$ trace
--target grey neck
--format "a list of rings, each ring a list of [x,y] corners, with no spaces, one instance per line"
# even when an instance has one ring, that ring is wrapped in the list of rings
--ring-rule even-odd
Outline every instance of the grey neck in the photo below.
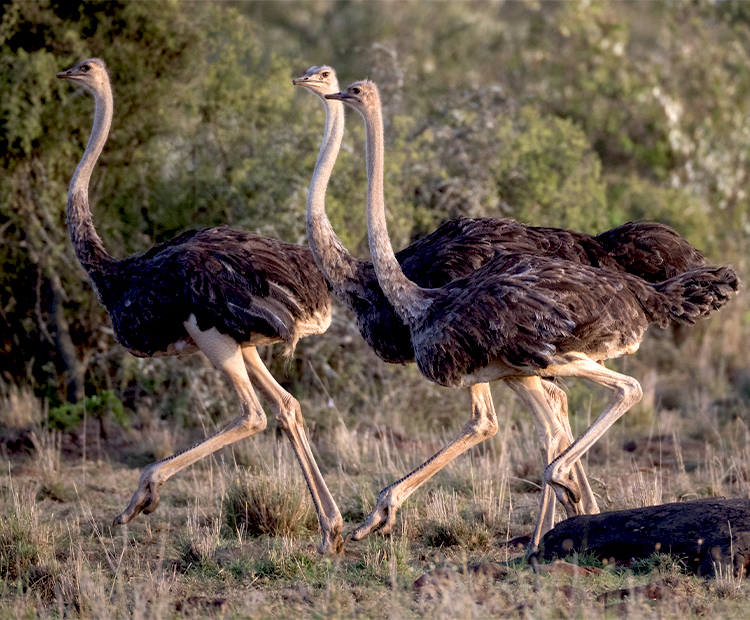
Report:
[[[66,218],[70,236],[77,256],[81,264],[88,273],[95,271],[104,264],[114,260],[107,253],[95,229],[90,211],[88,197],[89,184],[92,171],[106,141],[112,120],[113,110],[112,92],[108,82],[100,89],[91,89],[95,99],[95,111],[94,126],[84,154],[72,178],[68,194]]]
[[[408,325],[422,315],[431,302],[424,290],[405,276],[395,256],[387,230],[383,184],[384,168],[384,142],[382,113],[379,105],[363,115],[366,129],[368,187],[367,192],[367,220],[370,251],[379,285],[401,319]]]
[[[306,221],[308,240],[315,262],[337,292],[342,292],[350,289],[356,277],[358,260],[351,256],[333,229],[325,211],[325,196],[328,183],[341,146],[344,130],[344,106],[340,101],[330,100],[321,97],[326,109],[326,122],[323,140],[316,164],[308,195]]]

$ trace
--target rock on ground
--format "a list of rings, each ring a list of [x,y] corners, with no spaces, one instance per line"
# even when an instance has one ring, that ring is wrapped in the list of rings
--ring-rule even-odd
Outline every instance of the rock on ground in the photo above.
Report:
[[[656,552],[667,553],[682,559],[690,570],[702,576],[713,576],[718,565],[725,571],[730,569],[737,575],[746,574],[750,560],[750,499],[720,499],[712,498],[686,502],[574,517],[562,522],[544,536],[540,549],[540,556],[548,560],[565,557],[573,552],[591,554],[606,562],[625,564],[635,560],[647,558]]]

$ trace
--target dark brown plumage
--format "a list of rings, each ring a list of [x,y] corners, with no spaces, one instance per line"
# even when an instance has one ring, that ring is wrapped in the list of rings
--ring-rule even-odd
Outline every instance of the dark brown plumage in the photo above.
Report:
[[[466,385],[467,378],[497,359],[522,371],[530,368],[543,369],[555,362],[555,357],[571,352],[583,353],[599,360],[621,355],[624,350],[637,348],[649,323],[665,327],[672,321],[689,324],[723,306],[739,286],[735,271],[727,267],[709,267],[696,269],[655,285],[623,272],[599,269],[554,258],[499,253],[474,273],[439,288],[426,291],[428,309],[409,325],[419,371],[432,381],[450,387]]]
[[[141,356],[165,355],[171,344],[191,341],[183,324],[193,314],[201,331],[213,327],[240,343],[259,341],[259,336],[270,342],[284,342],[290,351],[299,339],[299,327],[331,312],[328,286],[316,266],[309,249],[252,233],[222,226],[216,228],[188,231],[143,253],[120,260],[107,261],[91,272],[91,277],[110,316],[117,340],[131,352]]]
[[[437,230],[397,253],[396,257],[405,275],[423,288],[437,288],[470,274],[494,258],[497,251],[563,259],[574,263],[633,275],[647,282],[656,283],[692,269],[709,265],[704,256],[671,228],[662,224],[647,222],[632,222],[595,236],[556,228],[527,226],[510,219],[482,218],[460,218],[443,223]],[[408,329],[382,291],[371,262],[357,261],[355,278],[340,290],[334,285],[337,295],[353,312],[363,338],[384,361],[392,363],[407,363],[415,360]]]

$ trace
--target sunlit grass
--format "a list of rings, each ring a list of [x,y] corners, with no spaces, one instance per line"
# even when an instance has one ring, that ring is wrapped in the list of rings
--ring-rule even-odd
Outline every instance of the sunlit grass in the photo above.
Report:
[[[605,616],[656,612],[664,618],[683,618],[687,604],[714,618],[740,617],[748,593],[745,580],[722,567],[715,580],[705,581],[687,574],[681,561],[661,554],[626,567],[608,567],[602,575],[578,577],[551,572],[533,576],[522,560],[523,548],[506,546],[506,542],[531,532],[538,504],[541,464],[537,433],[519,405],[502,385],[494,390],[500,425],[498,435],[451,463],[411,496],[401,509],[393,534],[348,544],[345,555],[327,559],[316,554],[319,532],[308,492],[287,439],[272,429],[207,458],[162,485],[161,504],[152,516],[142,515],[126,527],[112,528],[111,519],[123,509],[137,485],[138,471],[108,460],[86,464],[65,458],[60,437],[35,424],[34,454],[12,462],[0,477],[4,503],[0,524],[0,618],[32,615],[73,618],[120,617],[169,618],[186,614],[251,618],[285,617],[368,618],[527,616],[538,618],[601,617],[606,607],[596,597],[633,587],[633,597],[615,603],[608,599]],[[701,436],[706,423],[667,411],[636,416],[612,428],[587,458],[586,467],[601,508],[611,510],[711,496],[745,497],[750,487],[750,433],[739,417]],[[379,490],[404,475],[456,435],[465,418],[459,417],[443,428],[418,428],[394,398],[388,399],[392,411],[375,423],[353,424],[346,410],[328,407],[339,419],[325,428],[309,426],[313,451],[345,519],[345,532],[357,525],[374,506]],[[597,392],[587,399],[573,390],[573,426],[580,431],[601,404]],[[157,424],[139,432],[152,433],[151,446],[170,433],[170,444],[188,443],[184,430],[173,433]],[[468,415],[466,393],[445,391],[446,409]],[[436,570],[435,584],[423,592],[413,589],[415,579]],[[665,601],[656,602],[644,596],[650,583],[666,589]],[[221,423],[213,420],[204,433],[213,432]],[[575,561],[602,566],[581,556]],[[193,394],[210,393],[194,386]]]

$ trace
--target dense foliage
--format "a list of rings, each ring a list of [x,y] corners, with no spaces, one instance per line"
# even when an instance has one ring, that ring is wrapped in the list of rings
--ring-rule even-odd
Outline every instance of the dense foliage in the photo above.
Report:
[[[387,139],[386,190],[392,237],[397,248],[456,215],[509,215],[531,223],[569,227],[594,232],[636,218],[668,222],[718,261],[732,261],[745,275],[750,206],[747,186],[750,127],[750,8],[743,1],[650,3],[546,2],[441,3],[303,2],[194,3],[162,2],[15,2],[3,2],[0,48],[0,376],[5,383],[30,383],[55,406],[113,388],[122,399],[131,382],[106,318],[72,252],[64,222],[67,185],[89,137],[94,102],[79,89],[55,79],[55,73],[90,55],[106,60],[115,91],[115,117],[110,138],[92,179],[93,217],[108,249],[116,257],[140,250],[190,227],[228,223],[303,244],[305,197],[323,126],[322,106],[308,94],[295,92],[289,80],[310,65],[328,63],[338,69],[342,84],[367,76],[380,83],[385,105]],[[365,254],[363,130],[353,115],[326,201],[334,226],[353,253]],[[747,335],[747,318],[736,310],[727,378],[749,361],[740,344]],[[341,349],[321,347],[313,361],[342,371]],[[299,364],[289,369],[299,380],[305,370]]]

